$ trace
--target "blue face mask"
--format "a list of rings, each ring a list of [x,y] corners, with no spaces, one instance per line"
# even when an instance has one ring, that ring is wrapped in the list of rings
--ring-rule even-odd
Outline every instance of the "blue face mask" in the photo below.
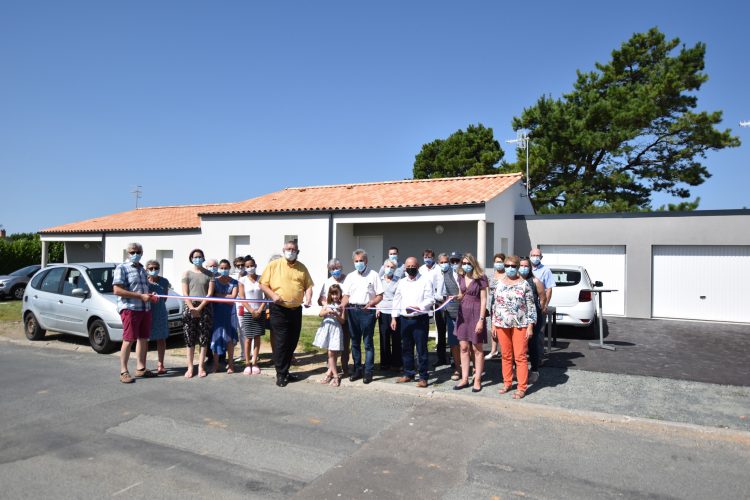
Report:
[[[155,277],[159,275],[159,271],[157,270],[150,270],[149,272],[148,270],[148,275]]]
[[[473,269],[473,266],[469,264],[464,264],[466,265],[462,265],[462,268],[465,273],[471,273]]]
[[[391,267],[386,267],[384,270],[384,275],[387,276],[393,276],[394,272],[394,269]]]
[[[392,254],[394,255],[389,255],[389,259],[393,262],[396,263],[398,263],[398,254]]]
[[[335,278],[336,278],[340,277],[342,273],[341,269],[335,269],[331,271],[331,276]]]
[[[230,269],[220,269],[219,272],[220,275],[223,276],[229,276],[230,273]]]
[[[204,262],[205,261],[204,258],[200,257],[195,257],[192,259],[192,263],[196,266],[201,266]]]
[[[434,263],[434,259],[432,258],[424,258],[424,264],[429,267],[433,265]]]
[[[132,263],[137,263],[141,260],[142,254],[136,253],[131,255],[130,254],[129,258]]]
[[[442,272],[447,272],[450,268],[450,264],[448,263],[441,263],[440,266],[440,270],[441,268]]]
[[[504,264],[501,262],[495,262],[494,265],[494,269],[498,271],[500,271],[504,270]]]
[[[459,267],[459,264],[455,263],[453,264],[451,264],[451,269],[455,272],[457,272]]]
[[[518,270],[515,268],[506,266],[505,269],[505,273],[508,277],[513,278],[517,275]]]
[[[208,268],[212,273],[216,274],[218,270],[218,267],[214,266]]]
[[[354,263],[355,270],[361,273],[365,269],[366,265],[364,262],[358,262]]]
[[[525,278],[529,276],[529,272],[530,270],[528,266],[521,266],[519,269],[519,274],[520,272],[521,276]]]
[[[534,266],[538,266],[539,265],[541,261],[541,257],[535,256],[533,256],[529,258],[531,262]]]

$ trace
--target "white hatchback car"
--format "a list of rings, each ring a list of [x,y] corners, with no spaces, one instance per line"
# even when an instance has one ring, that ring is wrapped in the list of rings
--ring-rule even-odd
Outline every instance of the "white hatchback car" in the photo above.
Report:
[[[96,352],[105,353],[114,351],[122,340],[123,326],[116,308],[117,297],[113,293],[113,275],[116,264],[108,263],[88,263],[84,264],[54,264],[37,272],[26,287],[22,305],[22,315],[26,337],[30,340],[42,340],[47,330],[88,337],[92,347]],[[166,303],[170,335],[181,334],[183,324],[182,315],[183,301],[169,298]]]
[[[558,325],[567,325],[577,327],[587,327],[595,322],[596,310],[591,291],[594,286],[599,287],[603,286],[601,282],[592,282],[585,267],[576,265],[549,265],[550,270],[556,282],[556,286],[552,292],[552,297],[549,305],[556,307],[556,321]]]

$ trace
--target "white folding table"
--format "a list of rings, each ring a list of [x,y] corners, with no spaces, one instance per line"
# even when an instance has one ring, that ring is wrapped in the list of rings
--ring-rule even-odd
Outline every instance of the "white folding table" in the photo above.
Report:
[[[614,351],[617,348],[613,345],[604,343],[603,327],[602,298],[603,294],[618,291],[615,289],[610,289],[596,288],[588,290],[589,292],[597,294],[597,312],[599,331],[599,342],[589,342],[589,348],[600,348]]]

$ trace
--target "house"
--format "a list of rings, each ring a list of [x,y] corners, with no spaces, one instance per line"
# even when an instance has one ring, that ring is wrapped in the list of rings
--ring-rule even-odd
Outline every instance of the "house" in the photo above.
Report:
[[[303,187],[292,187],[237,203],[140,208],[135,210],[45,229],[40,232],[45,259],[48,241],[64,241],[66,262],[101,261],[119,262],[125,260],[127,243],[139,241],[144,246],[144,259],[155,259],[161,261],[162,273],[177,289],[180,274],[190,266],[188,255],[193,248],[202,248],[207,258],[229,258],[252,254],[261,270],[274,254],[279,254],[285,240],[297,239],[300,249],[300,259],[309,269],[316,284],[321,285],[327,277],[327,261],[334,256],[340,258],[346,272],[352,269],[351,254],[357,248],[366,248],[372,267],[379,267],[387,255],[387,247],[394,245],[399,247],[402,258],[412,255],[421,258],[423,250],[472,252],[486,268],[491,268],[494,252],[508,252],[514,248],[514,216],[534,214],[525,193],[521,173],[467,177]]]

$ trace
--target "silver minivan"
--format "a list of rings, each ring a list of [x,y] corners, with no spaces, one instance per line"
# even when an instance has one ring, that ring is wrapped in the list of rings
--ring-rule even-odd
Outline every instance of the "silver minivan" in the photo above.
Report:
[[[112,263],[81,263],[77,264],[55,264],[40,270],[33,277],[26,288],[23,298],[22,315],[26,337],[30,340],[42,340],[47,330],[88,337],[92,347],[96,352],[103,353],[113,352],[122,340],[123,329],[122,322],[116,307],[117,298],[113,293],[113,275],[116,265]],[[169,298],[166,302],[170,335],[182,333],[182,300]]]

